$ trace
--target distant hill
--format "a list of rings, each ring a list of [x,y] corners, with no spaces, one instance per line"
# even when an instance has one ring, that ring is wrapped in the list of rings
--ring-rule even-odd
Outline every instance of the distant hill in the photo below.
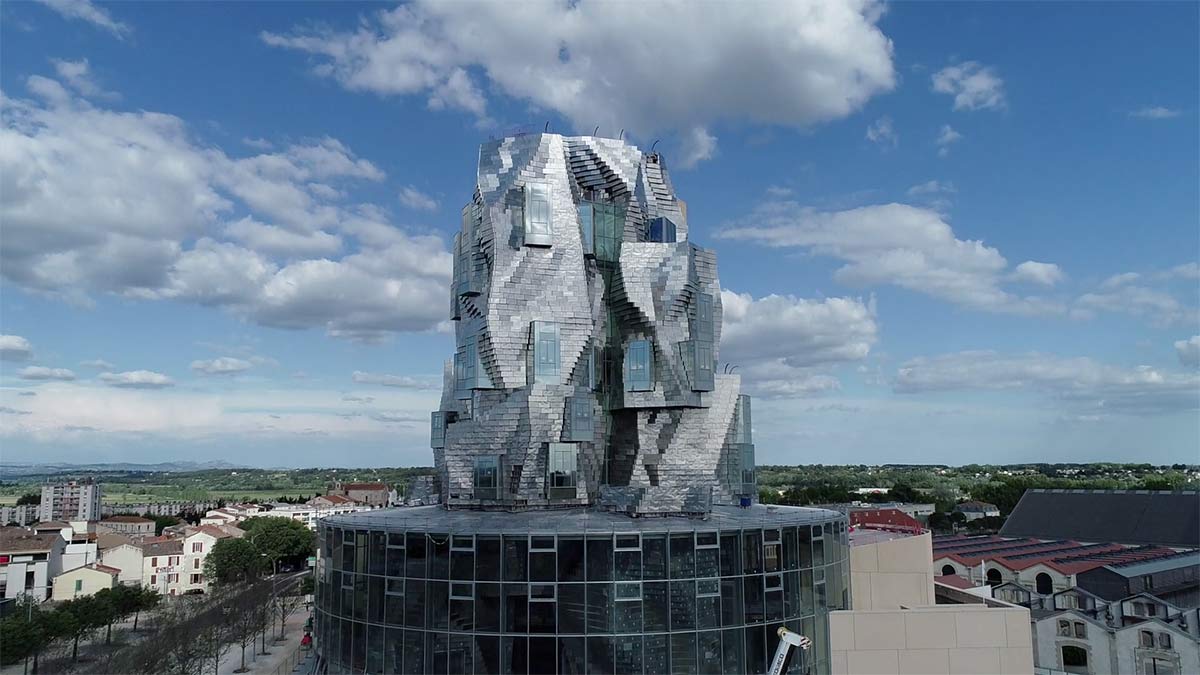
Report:
[[[149,472],[186,472],[210,470],[238,469],[243,467],[223,461],[207,461],[203,462],[179,461],[150,464],[128,463],[95,463],[89,464],[67,463],[34,463],[0,462],[0,476],[7,478],[11,477],[68,473]]]

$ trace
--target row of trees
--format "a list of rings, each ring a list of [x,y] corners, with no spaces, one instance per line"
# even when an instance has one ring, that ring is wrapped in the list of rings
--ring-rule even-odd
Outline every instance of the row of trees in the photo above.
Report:
[[[156,606],[161,598],[154,590],[130,586],[118,586],[111,589],[103,589],[95,594],[59,603],[51,609],[28,598],[22,599],[0,623],[0,663],[7,665],[32,657],[35,672],[41,655],[55,645],[65,648],[69,645],[71,662],[78,660],[80,642],[104,628],[106,645],[111,643],[113,625],[133,617],[135,632],[140,614]]]
[[[231,583],[216,587],[208,595],[177,598],[164,606],[157,616],[153,633],[120,648],[103,652],[75,672],[106,673],[197,675],[219,672],[220,662],[231,649],[240,649],[240,667],[234,672],[247,672],[246,659],[257,648],[262,656],[268,654],[268,640],[279,640],[285,637],[287,620],[303,603],[303,596],[296,593],[294,582],[282,587],[270,581],[261,580],[249,583]]]

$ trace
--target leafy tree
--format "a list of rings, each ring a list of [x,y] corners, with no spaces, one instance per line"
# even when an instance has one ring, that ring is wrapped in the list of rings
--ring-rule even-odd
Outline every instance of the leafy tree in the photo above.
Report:
[[[41,501],[41,497],[40,493],[29,493],[21,495],[16,502],[16,506],[29,505],[40,505]]]
[[[950,518],[945,512],[937,511],[929,516],[927,524],[931,530],[939,532],[944,532],[952,529],[952,523]]]
[[[205,575],[219,584],[250,580],[258,577],[262,570],[262,556],[253,544],[246,539],[226,538],[218,541],[205,560]]]
[[[284,560],[294,560],[300,558],[306,558],[313,553],[315,546],[315,533],[299,522],[284,518],[274,517],[254,517],[248,519],[238,526],[247,532],[243,540],[250,542],[256,550],[264,556],[273,572],[277,563]]]
[[[147,515],[145,516],[155,521],[155,531],[156,535],[161,535],[164,529],[171,526],[177,525],[181,523],[181,519],[175,516],[164,515],[156,516]]]
[[[888,500],[908,503],[915,503],[922,500],[922,496],[916,489],[905,483],[896,483],[888,492]]]
[[[72,654],[71,658],[73,662],[78,660],[78,648],[80,639],[86,637],[98,629],[109,624],[113,610],[107,598],[99,598],[95,596],[84,596],[66,602],[59,606],[55,613],[63,612],[70,619],[63,622],[67,630],[66,636],[72,640]]]

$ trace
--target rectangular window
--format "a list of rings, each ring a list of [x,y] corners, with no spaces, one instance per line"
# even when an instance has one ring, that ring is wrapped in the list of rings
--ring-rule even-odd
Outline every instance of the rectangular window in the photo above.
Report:
[[[692,340],[679,342],[680,358],[685,365],[685,369],[690,383],[691,391],[712,391],[715,387],[713,346],[711,342]]]
[[[671,219],[664,217],[657,217],[650,220],[647,231],[648,241],[660,243],[675,243],[677,240],[677,229],[675,224]]]
[[[481,291],[481,277],[478,263],[480,258],[475,254],[473,243],[470,238],[465,235],[456,238],[457,250],[456,271],[458,296],[478,296]]]
[[[625,361],[625,391],[653,391],[652,354],[652,347],[649,340],[632,340],[626,348]]]
[[[150,585],[153,586],[157,584],[157,575],[151,575],[150,581]]]
[[[431,412],[431,448],[438,449],[445,447],[445,441],[446,421],[447,413],[442,411]]]
[[[202,574],[192,574],[189,581],[193,584],[197,584],[202,583]]]
[[[607,262],[616,262],[619,257],[621,243],[624,237],[624,228],[625,212],[619,205],[603,203],[592,203],[593,213],[594,243],[594,249],[597,260]]]
[[[714,300],[712,294],[704,293],[699,293],[695,297],[691,310],[689,331],[692,339],[713,342],[715,336],[714,325]]]
[[[593,257],[595,253],[594,240],[593,205],[589,202],[583,202],[578,207],[578,211],[580,223],[580,232],[584,256]]]
[[[152,567],[156,567],[158,566],[158,562],[157,557],[152,557],[151,560],[151,565]]]
[[[1158,634],[1158,644],[1161,649],[1173,649],[1172,636],[1168,633],[1162,632]]]
[[[531,182],[526,184],[524,188],[525,200],[525,245],[550,246],[553,242],[553,233],[551,217],[551,186],[546,183]]]
[[[547,484],[550,492],[549,498],[572,498],[576,496],[577,478],[577,467],[578,445],[571,443],[549,443]]]
[[[754,445],[749,443],[739,444],[741,475],[742,486],[741,484],[741,494],[753,495],[757,493],[755,474],[755,466]]]
[[[565,418],[567,422],[567,428],[564,440],[580,442],[586,442],[594,440],[593,406],[591,396],[573,396],[566,399],[566,411]]]
[[[499,499],[499,457],[475,457],[474,474],[474,499]]]
[[[194,564],[193,566],[195,570],[200,568],[200,560],[201,559],[197,558],[193,560]]]
[[[203,542],[193,542],[192,547],[192,552],[203,552]]]
[[[752,443],[751,412],[751,396],[744,394],[739,394],[735,411],[734,442],[747,444]]]
[[[534,382],[556,384],[560,383],[560,348],[559,324],[553,322],[539,321],[534,321],[531,328],[533,348],[533,354]]]
[[[1084,623],[1076,621],[1078,622],[1074,622],[1074,637],[1079,638],[1086,638],[1086,627]]]
[[[1140,631],[1140,646],[1143,648],[1154,648],[1155,644],[1154,635],[1151,631]]]
[[[81,591],[83,583],[82,580],[75,580],[74,585],[74,591],[77,592]]]

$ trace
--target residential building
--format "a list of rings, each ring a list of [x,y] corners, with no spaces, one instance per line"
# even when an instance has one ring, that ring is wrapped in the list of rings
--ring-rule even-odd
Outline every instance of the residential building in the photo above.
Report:
[[[302,505],[280,504],[274,504],[272,510],[259,512],[258,517],[279,517],[286,518],[300,522],[310,529],[315,530],[319,520],[329,516],[340,515],[372,510],[371,506],[354,502],[350,502],[332,506],[322,506],[318,503],[314,505],[312,499],[308,504]]]
[[[117,584],[120,570],[101,564],[94,563],[89,565],[62,572],[53,578],[53,598],[57,601],[69,600],[92,595],[104,588],[114,588]]]
[[[217,508],[217,502],[208,501],[194,502],[176,501],[171,500],[162,502],[153,502],[130,504],[102,504],[101,510],[103,516],[122,515],[176,516],[182,513],[202,514],[211,509]]]
[[[812,649],[795,655],[798,670],[830,671],[829,615],[848,606],[847,517],[833,510],[759,505],[749,396],[740,391],[740,374],[718,371],[722,302],[715,253],[690,241],[686,205],[676,197],[661,156],[617,139],[532,133],[488,141],[480,150],[476,184],[453,243],[454,270],[447,297],[457,345],[429,431],[436,475],[413,481],[410,497],[427,505],[332,516],[319,520],[314,640],[329,672],[424,672],[430,665],[439,672],[695,672],[764,673],[784,627],[812,638]],[[361,579],[363,560],[371,572],[361,593],[342,592],[347,579]],[[377,629],[380,623],[407,624],[403,631]],[[333,507],[335,494],[311,502]]]
[[[259,504],[234,504],[216,509],[209,510],[200,520],[200,525],[232,525],[254,516],[260,515],[264,510]]]
[[[17,598],[25,594],[42,602],[50,596],[52,579],[62,571],[62,555],[68,543],[57,533],[39,534],[17,527],[2,527],[0,532],[0,594],[5,598]]]
[[[39,519],[43,521],[68,520],[90,521],[99,519],[101,514],[101,486],[92,479],[79,480],[43,485],[41,491],[41,500],[39,510]]]
[[[118,545],[101,549],[100,554],[100,562],[105,566],[119,570],[118,583],[125,585],[141,585],[143,581],[144,565],[144,556],[142,546],[131,543],[123,543]]]
[[[1034,489],[1026,491],[1005,522],[1000,535],[1009,538],[1029,537],[1044,540],[1071,540],[1086,543],[1114,543],[1128,546],[1147,545],[1179,549],[1200,549],[1200,491],[1052,490]]]
[[[134,537],[154,536],[156,524],[154,520],[134,515],[115,515],[102,519],[97,526],[97,530],[124,534]]]
[[[383,507],[388,505],[390,497],[387,485],[377,482],[347,483],[335,482],[329,493],[343,496],[360,503],[375,507]]]
[[[972,500],[955,505],[955,512],[962,513],[967,521],[975,520],[986,517],[997,517],[1001,515],[999,509],[996,505],[980,501]]]
[[[182,592],[197,591],[207,592],[209,583],[205,576],[205,561],[218,541],[233,537],[239,538],[244,535],[243,531],[235,527],[229,526],[201,525],[189,528],[183,542],[183,555],[181,575],[182,583]]]
[[[851,609],[830,612],[832,674],[893,673],[924,675],[956,673],[1025,674],[1033,670],[1029,609],[966,592],[956,587],[938,583],[935,578],[930,535],[861,528],[850,533]]]
[[[36,504],[25,504],[21,505],[5,506],[0,507],[0,525],[15,525],[24,527],[32,524],[40,519],[40,506]]]
[[[185,589],[184,540],[157,537],[144,540],[140,546],[142,553],[142,567],[141,586],[158,590],[160,595],[181,595]]]
[[[94,564],[99,561],[99,551],[98,546],[94,541],[84,543],[67,543],[64,549],[62,557],[62,571],[72,570],[81,567]]]

